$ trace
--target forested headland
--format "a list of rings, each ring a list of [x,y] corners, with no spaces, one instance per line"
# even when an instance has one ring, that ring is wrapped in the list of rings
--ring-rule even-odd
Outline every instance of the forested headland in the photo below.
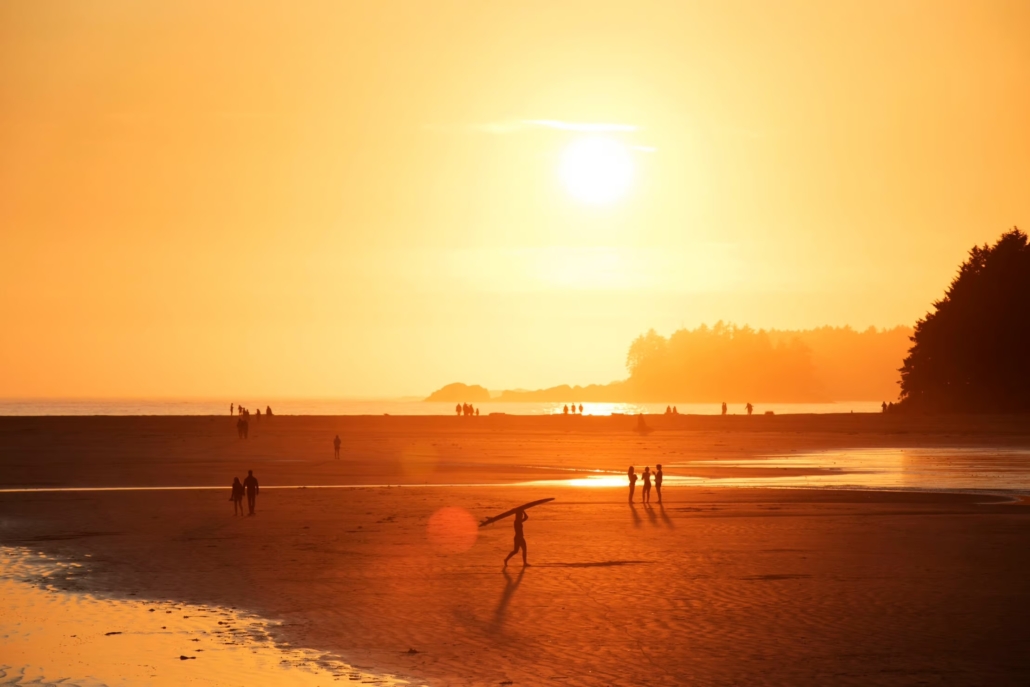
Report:
[[[675,331],[666,337],[652,330],[638,337],[630,344],[626,361],[628,379],[582,387],[565,385],[537,390],[505,390],[494,401],[581,402],[808,402],[874,400],[894,400],[898,397],[899,368],[907,350],[912,330],[906,327],[857,330],[847,327],[824,327],[806,330],[765,330],[719,322],[713,325]],[[427,400],[439,400],[443,394],[436,393]]]

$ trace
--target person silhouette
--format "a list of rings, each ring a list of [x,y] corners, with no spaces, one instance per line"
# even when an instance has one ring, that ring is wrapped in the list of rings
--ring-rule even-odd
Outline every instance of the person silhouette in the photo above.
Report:
[[[678,415],[678,410],[676,406],[673,406],[672,412],[673,413],[671,414]]]
[[[672,414],[671,408],[672,407],[667,405],[665,412],[666,415],[668,415]]]
[[[340,456],[341,439],[337,433],[333,442],[334,450],[334,458],[339,460]]]
[[[635,485],[638,478],[634,470],[633,466],[629,466],[627,475],[629,482],[629,502],[633,503],[634,492],[635,490]]]
[[[663,477],[662,465],[658,463],[654,477],[654,482],[655,488],[657,495],[659,504],[662,504],[661,488]]]
[[[515,512],[514,525],[514,545],[513,550],[505,557],[504,566],[506,568],[509,560],[521,550],[524,567],[528,567],[527,556],[527,546],[524,534],[523,524],[529,518],[524,510],[519,510]]]
[[[583,406],[581,403],[579,406],[579,414],[582,415],[583,413]]]
[[[569,408],[567,404],[563,406],[563,414],[567,415],[569,411]]]
[[[650,493],[652,484],[651,483],[651,479],[652,475],[649,466],[646,466],[642,476],[643,481],[642,498],[642,503],[649,504]]]
[[[727,413],[727,406],[726,402],[723,402],[721,408],[721,414],[725,416]]]
[[[272,410],[269,405],[268,407],[266,404],[266,416],[270,416],[269,417],[273,415]]]
[[[248,501],[249,515],[254,515],[255,513],[256,500],[259,490],[258,480],[254,476],[252,470],[248,470],[248,476],[243,483],[243,487],[245,488]]]
[[[230,416],[234,415],[234,405],[232,402],[230,405]]]
[[[475,410],[475,415],[476,417],[480,416],[480,410],[481,409],[477,408]]]
[[[460,417],[461,415],[462,408],[460,404],[455,405],[456,415]]]
[[[887,407],[888,409],[887,403],[885,400],[881,405],[882,412],[885,413],[887,412]]]
[[[749,401],[745,406],[747,413],[748,416],[751,416],[753,412],[753,406]]]
[[[230,500],[234,502],[234,517],[237,515],[244,515],[243,503],[242,502],[244,494],[244,487],[237,476],[234,479],[231,489],[231,493]]]
[[[259,423],[261,416],[261,412],[259,407],[256,411],[256,421],[258,421]]]

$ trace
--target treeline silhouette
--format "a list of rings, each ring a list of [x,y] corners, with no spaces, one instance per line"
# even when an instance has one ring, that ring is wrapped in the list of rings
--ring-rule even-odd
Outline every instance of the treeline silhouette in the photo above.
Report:
[[[903,327],[857,331],[849,327],[825,327],[809,330],[761,330],[720,322],[714,325],[676,331],[666,338],[652,330],[636,339],[630,347],[626,363],[630,376],[625,385],[635,401],[667,399],[695,402],[712,402],[717,400],[775,402],[810,402],[840,400],[873,400],[896,397],[898,377],[896,366],[904,354],[911,330]]]
[[[632,341],[627,358],[628,380],[584,386],[563,385],[540,390],[506,390],[492,400],[502,402],[704,402],[800,402],[888,400],[897,399],[899,378],[898,367],[908,347],[912,329],[904,327],[858,331],[849,327],[824,327],[807,330],[759,330],[718,321],[715,325],[680,330],[666,337],[652,330]],[[446,386],[425,400],[440,401],[489,394],[484,388],[461,385]]]
[[[901,370],[901,408],[907,410],[938,412],[997,412],[1030,411],[1030,248],[1026,234],[1014,228],[1001,236],[994,246],[974,246],[941,300],[933,304],[934,310],[918,321],[912,339],[913,344]]]

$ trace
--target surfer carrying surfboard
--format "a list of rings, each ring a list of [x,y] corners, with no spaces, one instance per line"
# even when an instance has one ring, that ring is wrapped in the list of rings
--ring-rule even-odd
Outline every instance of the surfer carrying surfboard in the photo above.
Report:
[[[504,567],[506,567],[510,558],[517,554],[521,549],[524,567],[528,567],[527,556],[527,548],[523,526],[524,522],[529,519],[525,510],[520,509],[515,512],[514,525],[514,548],[506,557],[504,563]]]
[[[509,560],[521,550],[524,566],[528,568],[527,555],[527,548],[523,524],[529,518],[525,511],[530,508],[553,501],[554,497],[548,497],[530,502],[504,512],[498,515],[484,519],[480,522],[479,527],[484,527],[505,518],[514,515],[514,548],[505,559],[504,565],[505,569]]]

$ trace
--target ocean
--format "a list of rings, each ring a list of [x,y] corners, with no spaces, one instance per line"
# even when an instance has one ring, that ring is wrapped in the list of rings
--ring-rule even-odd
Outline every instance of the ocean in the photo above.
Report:
[[[240,403],[252,410],[261,409],[262,414],[269,405],[276,415],[449,415],[455,414],[455,404],[391,399],[376,400],[275,398],[201,399],[0,399],[0,416],[86,416],[105,415],[122,416],[229,415],[231,403]],[[667,404],[649,403],[583,403],[583,415],[639,414],[663,414],[667,405],[675,405],[680,414],[717,415],[722,411],[718,403],[671,403]],[[754,404],[754,414],[761,414],[771,411],[775,414],[880,413],[880,403],[873,401],[827,403],[782,403]],[[476,405],[482,414],[501,413],[515,415],[545,415],[562,413],[564,404],[549,402],[525,402],[511,403],[486,402]],[[744,404],[729,404],[728,414],[745,415]]]

